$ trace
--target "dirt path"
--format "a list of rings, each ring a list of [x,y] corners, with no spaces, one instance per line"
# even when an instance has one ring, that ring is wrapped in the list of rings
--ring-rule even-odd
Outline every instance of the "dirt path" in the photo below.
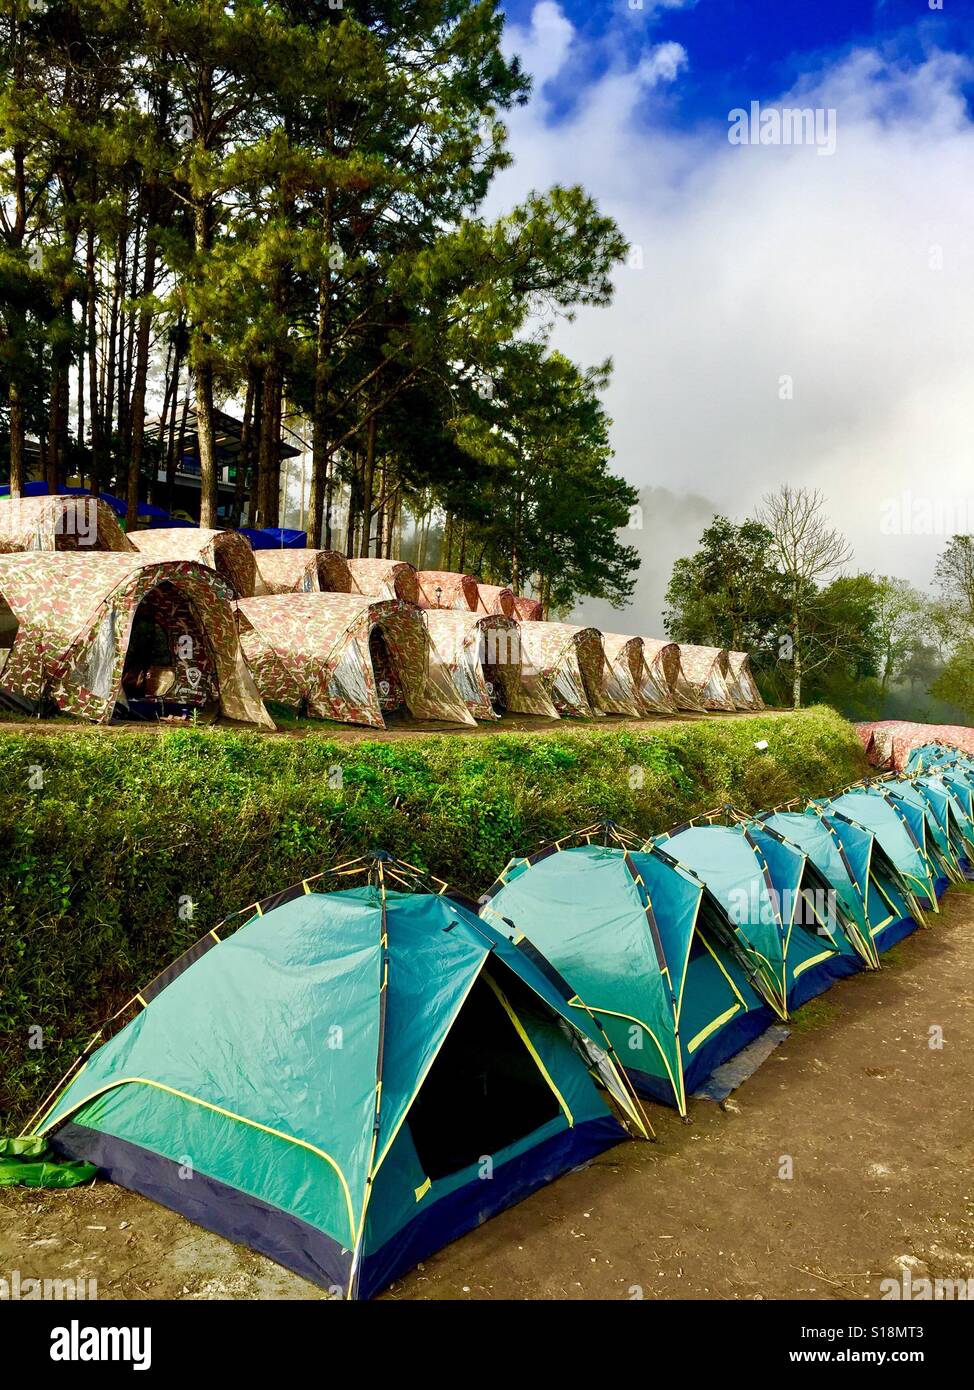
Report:
[[[399,1299],[508,1298],[720,1298],[725,1299],[878,1298],[880,1281],[910,1268],[914,1278],[974,1279],[974,892],[953,889],[941,918],[897,947],[881,973],[845,979],[799,1015],[791,1036],[724,1106],[692,1101],[689,1124],[655,1107],[658,1144],[624,1144],[451,1245],[384,1295]],[[105,1184],[68,1192],[0,1191],[0,1278],[16,1268],[23,1277],[96,1277],[101,1298],[303,1298],[323,1295],[262,1257],[222,1241],[148,1201]],[[930,1029],[943,1029],[944,1047],[930,1048]],[[778,1176],[784,1156],[792,1160],[793,1178]]]
[[[711,720],[731,721],[759,717],[782,717],[795,712],[784,709],[766,709],[759,711],[740,711],[732,713],[684,713],[673,716],[653,716],[642,720],[611,716],[596,720],[562,719],[507,715],[492,723],[479,723],[474,727],[442,722],[390,719],[387,728],[381,730],[310,720],[283,723],[273,732],[258,731],[252,726],[221,719],[213,723],[194,726],[184,720],[131,722],[112,724],[89,724],[67,719],[21,719],[13,717],[0,718],[0,733],[23,733],[49,735],[82,730],[110,738],[149,733],[161,734],[176,729],[216,727],[244,732],[263,732],[265,737],[304,738],[310,736],[323,736],[340,742],[375,741],[395,741],[440,735],[482,737],[502,733],[549,734],[559,732],[597,731],[629,729],[649,732],[678,723]]]

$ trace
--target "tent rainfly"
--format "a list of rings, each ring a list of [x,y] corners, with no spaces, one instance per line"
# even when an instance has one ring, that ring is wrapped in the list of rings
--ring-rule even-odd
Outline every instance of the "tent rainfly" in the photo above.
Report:
[[[520,624],[523,677],[533,694],[537,687],[553,704],[559,715],[580,718],[591,718],[604,713],[599,703],[605,659],[601,633],[597,629],[566,624],[528,621]]]
[[[515,598],[511,589],[507,586],[491,585],[478,583],[478,602],[477,611],[486,614],[500,614],[507,617],[516,617],[515,606]]]
[[[935,768],[939,770],[947,768],[954,774],[969,776],[974,769],[974,756],[961,748],[942,741],[930,741],[914,746],[909,750],[904,762],[905,770],[911,773],[920,772]],[[863,726],[857,726],[858,733]],[[969,730],[972,735],[974,730]]]
[[[68,714],[104,723],[119,711],[141,716],[215,708],[227,718],[273,728],[240,651],[229,589],[211,569],[191,561],[149,561],[136,554],[29,554],[0,556],[0,690],[18,706],[39,710],[49,700]]]
[[[913,785],[928,801],[946,836],[958,867],[969,869],[974,863],[974,805],[969,781],[952,779],[949,769],[940,769],[934,772],[914,774],[912,778]]]
[[[955,812],[951,805],[951,799],[945,788],[939,787],[933,782],[922,782],[917,778],[902,776],[882,781],[878,786],[886,796],[911,807],[921,815],[925,840],[924,849],[938,879],[937,890],[939,895],[949,882],[961,882],[965,879],[959,863],[963,845],[963,835],[958,820],[959,806]]]
[[[640,700],[647,713],[673,714],[678,710],[677,695],[678,688],[686,699],[692,702],[694,698],[682,675],[678,645],[673,642],[642,638],[644,663],[640,684]]]
[[[130,1001],[136,1015],[88,1057],[35,1127],[60,1155],[85,1156],[104,1176],[349,1298],[368,1298],[440,1247],[554,1179],[647,1125],[594,1020],[568,1002],[540,969],[473,912],[441,893],[393,891],[396,862],[384,857],[385,877],[375,884],[322,894],[306,883],[267,900],[232,934],[211,933]],[[193,1182],[180,1180],[185,1154],[193,1156]],[[625,1127],[609,1108],[596,1076],[626,1119]]]
[[[151,560],[193,560],[216,570],[238,597],[251,597],[255,592],[257,581],[257,569],[253,550],[249,542],[236,532],[194,527],[179,528],[154,528],[131,533],[131,541],[142,556]]]
[[[416,572],[416,580],[418,591],[418,603],[421,608],[431,610],[456,610],[464,612],[476,612],[478,588],[476,579],[469,575],[445,571],[424,570]]]
[[[522,621],[544,621],[544,611],[542,603],[539,599],[518,595],[514,595],[514,611],[513,616]]]
[[[434,652],[421,613],[396,599],[368,599],[358,595],[320,593],[259,596],[238,602],[237,611],[241,645],[263,698],[320,718],[384,728],[384,714],[405,708],[414,718],[472,725],[474,720]]]
[[[600,706],[606,713],[641,718],[644,711],[641,692],[645,665],[642,638],[609,633],[602,633],[605,660],[599,698]]]
[[[617,843],[570,844],[564,840],[508,865],[483,902],[480,915],[536,960],[540,955],[567,983],[601,1025],[638,1092],[677,1107],[685,1115],[687,1098],[715,1068],[765,1030],[775,1017],[749,981],[755,969],[727,926],[722,910],[700,881],[659,849],[628,849]]]
[[[101,499],[84,495],[56,495],[0,498],[0,554],[34,551],[130,552],[134,549],[111,508]]]
[[[521,686],[521,662],[518,626],[514,620],[498,615],[480,615],[454,610],[429,610],[425,617],[436,658],[450,675],[456,689],[474,719],[491,720],[518,703]]]
[[[836,911],[844,914],[847,933],[868,968],[878,968],[879,955],[915,929],[923,914],[909,888],[871,831],[854,823],[840,813],[828,813],[814,804],[803,812],[770,812],[759,819],[809,855],[836,893]]]
[[[261,594],[278,594],[288,592],[328,592],[351,593],[351,576],[346,558],[338,552],[325,550],[280,548],[254,551],[257,570],[257,591]]]
[[[838,812],[872,832],[901,875],[922,909],[938,910],[938,894],[932,865],[927,855],[926,813],[903,802],[884,795],[867,786],[858,786],[817,802],[828,815]]]
[[[370,597],[380,597],[397,598],[404,602],[419,606],[419,593],[416,568],[408,562],[375,558],[352,558],[348,562],[351,579],[351,592]]]
[[[680,644],[680,653],[682,669],[687,681],[700,704],[707,710],[732,712],[737,708],[727,683],[729,672],[728,654],[725,650],[709,647]]]
[[[655,843],[702,881],[721,905],[738,944],[754,966],[753,983],[780,1018],[828,987],[835,979],[859,969],[859,960],[842,924],[828,911],[829,885],[806,854],[769,828],[753,822],[728,826],[711,825],[691,826],[657,838]]]
[[[729,651],[727,655],[729,669],[727,683],[736,708],[746,710],[756,710],[764,708],[764,702],[758,689],[751,670],[749,657],[746,653]]]

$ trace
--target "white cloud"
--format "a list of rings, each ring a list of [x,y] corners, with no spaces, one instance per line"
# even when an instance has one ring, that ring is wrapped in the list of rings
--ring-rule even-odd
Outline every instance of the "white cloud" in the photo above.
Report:
[[[683,46],[677,42],[670,41],[658,44],[641,58],[637,70],[640,78],[645,85],[654,86],[658,81],[671,82],[675,80],[679,73],[687,64],[687,53]]]
[[[534,97],[536,101],[544,83],[561,70],[569,54],[574,36],[574,27],[554,0],[541,0],[533,9],[529,27],[509,25],[505,31],[506,47],[520,55],[524,68],[534,77]]]
[[[619,269],[613,307],[585,312],[558,332],[558,344],[583,363],[613,356],[616,372],[607,396],[618,469],[635,484],[700,495],[731,515],[743,516],[783,479],[821,487],[855,550],[858,565],[928,583],[944,537],[891,537],[881,530],[882,501],[902,493],[957,501],[974,493],[974,333],[970,322],[974,297],[974,188],[974,131],[960,90],[974,68],[958,55],[933,52],[919,65],[904,64],[870,49],[855,52],[781,96],[782,103],[836,108],[837,151],[825,159],[806,146],[730,146],[720,123],[688,133],[673,130],[653,103],[664,103],[688,56],[662,42],[629,67],[615,66],[580,95],[570,116],[554,124],[543,102],[516,112],[510,124],[515,165],[498,180],[492,211],[553,182],[581,182],[620,223],[643,267]],[[573,39],[559,10],[561,53],[569,54]],[[794,400],[779,400],[780,378],[793,378]],[[646,612],[643,626],[658,626],[657,614]]]

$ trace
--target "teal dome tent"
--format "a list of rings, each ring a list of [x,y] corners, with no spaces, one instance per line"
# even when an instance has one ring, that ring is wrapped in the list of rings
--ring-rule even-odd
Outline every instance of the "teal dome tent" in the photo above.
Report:
[[[755,968],[754,983],[780,1018],[830,986],[835,979],[858,970],[860,963],[849,945],[841,921],[830,921],[827,910],[830,886],[803,850],[785,840],[777,831],[758,822],[739,819],[734,825],[688,825],[651,842],[664,848],[673,858],[701,880],[722,908],[740,948]]]
[[[557,987],[497,931],[441,891],[402,891],[430,887],[417,870],[380,855],[333,872],[367,871],[372,882],[331,893],[316,892],[310,880],[255,906],[249,920],[226,936],[212,932],[135,998],[138,1013],[102,1046],[89,1052],[34,1131],[64,1156],[93,1163],[107,1176],[347,1297],[369,1297],[440,1246],[627,1136],[606,1100],[645,1134],[641,1111],[591,1016],[568,1005]]]
[[[482,900],[481,915],[488,923],[506,932],[520,949],[553,968],[582,999],[605,1030],[638,1092],[673,1105],[685,1116],[687,1098],[712,1071],[768,1027],[774,1017],[752,984],[753,966],[739,948],[725,915],[701,882],[658,847],[640,848],[640,839],[611,824],[593,825],[510,864]]]

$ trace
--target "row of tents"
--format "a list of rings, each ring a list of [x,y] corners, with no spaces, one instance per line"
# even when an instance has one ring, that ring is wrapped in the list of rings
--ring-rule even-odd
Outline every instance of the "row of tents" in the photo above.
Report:
[[[459,573],[420,571],[403,561],[347,558],[333,551],[288,549],[255,551],[240,533],[197,528],[155,529],[125,534],[104,503],[47,496],[0,501],[0,697],[25,712],[52,706],[85,719],[181,717],[205,711],[272,728],[267,701],[302,715],[381,728],[389,714],[400,710],[414,718],[470,725],[509,714],[585,718],[762,709],[747,655],[544,621],[537,601]]]
[[[909,764],[915,750],[930,746],[945,745],[974,755],[974,729],[968,726],[924,723],[899,720],[861,722],[855,726],[863,745],[868,759],[873,765],[886,770],[902,770]]]
[[[40,1107],[19,1143],[109,1177],[345,1296],[367,1298],[456,1236],[629,1135],[653,1137],[642,1097],[687,1110],[688,1097],[724,1062],[839,977],[880,968],[884,952],[936,912],[946,884],[970,875],[974,854],[974,758],[935,747],[907,774],[857,784],[837,794],[751,816],[726,808],[647,840],[609,824],[595,825],[510,863],[477,903],[450,893],[446,884],[382,853],[328,871],[335,882],[367,881],[324,893],[322,874],[252,906],[215,928],[118,1011]]]

